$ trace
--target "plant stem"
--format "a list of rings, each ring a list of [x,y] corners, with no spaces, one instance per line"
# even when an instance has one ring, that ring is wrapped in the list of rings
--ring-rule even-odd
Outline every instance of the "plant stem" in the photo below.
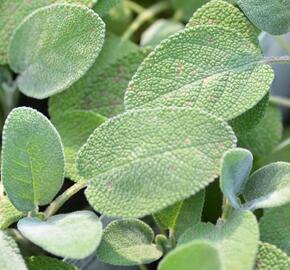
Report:
[[[290,64],[290,55],[285,55],[287,56],[270,57],[266,57],[261,61],[265,64]]]
[[[128,40],[145,22],[153,18],[159,13],[163,12],[165,10],[169,7],[169,3],[167,2],[159,2],[146,9],[141,13],[137,16],[137,17],[132,23],[122,37],[122,40]]]
[[[229,203],[227,198],[225,197],[223,197],[223,201],[222,210],[223,210],[222,217],[221,216],[222,220],[227,220],[231,214],[233,209],[231,205]]]
[[[278,42],[280,46],[290,54],[290,45],[285,41],[283,37],[279,36],[276,36],[275,38],[277,42]]]
[[[281,150],[289,145],[290,145],[290,138],[287,138],[287,139],[283,141],[276,147],[275,148],[273,151],[273,153],[275,153]]]
[[[140,14],[145,11],[145,8],[137,3],[135,2],[133,2],[129,0],[125,0],[124,3],[126,7],[130,9],[134,12],[138,14]]]
[[[176,242],[174,234],[174,230],[173,229],[169,229],[169,239],[172,247],[173,249],[176,245]]]
[[[283,97],[275,96],[271,96],[270,98],[270,102],[276,105],[277,105],[290,108],[290,99],[288,99]]]
[[[79,181],[69,188],[63,193],[54,200],[49,206],[46,210],[44,214],[45,214],[45,219],[55,214],[70,198],[82,189],[86,187],[87,183],[86,181]]]
[[[147,266],[145,265],[139,265],[140,270],[148,270]]]

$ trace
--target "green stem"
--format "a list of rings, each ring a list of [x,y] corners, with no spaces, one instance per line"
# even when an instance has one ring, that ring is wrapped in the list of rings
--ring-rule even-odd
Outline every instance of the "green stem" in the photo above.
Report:
[[[275,148],[273,151],[273,153],[275,153],[290,145],[290,138],[287,138],[287,139],[283,141],[277,146]]]
[[[158,14],[164,11],[169,8],[169,3],[167,2],[159,2],[146,9],[141,13],[137,16],[137,17],[132,23],[122,37],[122,40],[128,40],[145,22],[153,18]]]
[[[271,103],[276,105],[290,108],[290,99],[289,99],[282,97],[276,96],[272,96],[271,95],[270,100]]]
[[[87,183],[86,181],[82,181],[78,182],[69,188],[63,193],[54,200],[49,206],[46,210],[44,214],[46,219],[51,216],[55,214],[70,198],[82,189],[86,187]]]
[[[222,211],[223,209],[222,218],[221,216],[222,220],[227,220],[231,214],[233,210],[232,206],[229,203],[227,198],[225,197],[223,198],[223,202]]]
[[[145,11],[145,8],[137,3],[135,2],[133,2],[129,0],[125,0],[124,3],[127,8],[132,10],[134,12],[138,14],[140,14]]]
[[[262,60],[264,64],[290,64],[290,56],[286,55],[286,56],[270,57],[266,57]]]
[[[174,248],[176,246],[176,242],[174,234],[174,230],[173,229],[169,229],[169,239],[171,243],[172,248]]]
[[[290,54],[290,45],[285,41],[283,37],[279,36],[276,36],[275,38],[277,42],[278,42],[280,46]]]

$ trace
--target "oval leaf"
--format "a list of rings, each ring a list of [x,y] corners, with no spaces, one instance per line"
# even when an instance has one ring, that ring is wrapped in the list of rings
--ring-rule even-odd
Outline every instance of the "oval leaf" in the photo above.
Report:
[[[155,245],[152,242],[154,238],[154,234],[151,228],[145,223],[139,220],[133,219],[121,220],[115,221],[109,224],[104,231],[102,242],[97,251],[98,258],[103,262],[115,265],[125,265],[123,266],[146,264],[159,259],[162,255],[162,251]]]
[[[27,217],[19,221],[17,226],[19,230],[28,240],[41,247],[45,250],[57,256],[76,259],[82,259],[88,256],[94,252],[100,243],[102,235],[102,225],[97,216],[93,212],[87,211],[79,211],[69,214],[62,214],[51,217],[46,221],[42,221],[36,218]]]
[[[278,162],[276,163],[270,164],[254,172],[248,180],[243,191],[243,195],[246,201],[245,208],[250,209],[267,208],[280,206],[289,202],[290,202],[290,164],[285,162]]]
[[[46,256],[34,256],[29,258],[28,257],[27,263],[29,270],[73,270],[77,270],[76,266],[70,265],[60,260]]]
[[[44,205],[49,203],[54,197],[62,186],[64,178],[64,160],[63,147],[59,136],[56,130],[45,116],[35,110],[29,108],[21,107],[13,110],[9,115],[5,123],[3,133],[3,139],[1,176],[4,186],[9,198],[13,204],[18,210],[26,212],[35,210],[38,205]]]
[[[104,40],[104,24],[97,14],[87,8],[75,5],[58,4],[45,7],[37,10],[27,17],[16,30],[11,40],[8,53],[9,63],[12,68],[16,73],[20,73],[17,81],[20,91],[29,96],[36,98],[42,99],[64,90],[83,76],[95,61],[102,47]]]
[[[80,152],[77,161],[80,172],[84,177],[91,180],[86,191],[86,195],[91,205],[98,211],[108,216],[139,217],[156,212],[179,201],[187,198],[199,191],[215,179],[219,171],[220,160],[224,152],[235,145],[235,137],[231,128],[223,121],[203,112],[189,109],[166,109],[131,111],[120,115],[108,121],[96,129]]]

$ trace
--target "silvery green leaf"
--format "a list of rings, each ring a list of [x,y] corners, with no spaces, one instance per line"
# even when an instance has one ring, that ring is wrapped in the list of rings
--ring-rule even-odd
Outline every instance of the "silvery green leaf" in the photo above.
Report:
[[[72,265],[66,263],[62,261],[61,260],[46,256],[32,256],[27,259],[27,263],[28,267],[29,270],[72,270],[78,270],[78,268]]]

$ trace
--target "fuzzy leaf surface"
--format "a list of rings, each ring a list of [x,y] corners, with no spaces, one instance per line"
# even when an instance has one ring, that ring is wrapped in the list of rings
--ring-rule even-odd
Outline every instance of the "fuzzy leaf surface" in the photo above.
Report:
[[[63,147],[59,135],[56,130],[47,118],[35,110],[24,107],[14,109],[6,120],[4,127],[3,134],[2,162],[1,167],[1,176],[5,190],[14,206],[19,210],[25,212],[34,210],[40,205],[48,204],[54,197],[62,186],[64,178],[64,160]]]
[[[53,258],[46,256],[34,256],[29,258],[28,258],[27,262],[28,268],[30,270],[71,270],[76,270],[78,269],[74,266],[66,263],[58,259]]]
[[[86,191],[86,196],[92,206],[99,212],[108,216],[139,217],[151,214],[177,202],[187,198],[196,193],[212,182],[218,174],[221,156],[226,151],[234,146],[236,139],[231,128],[223,121],[212,116],[207,113],[190,109],[162,108],[164,109],[130,111],[111,119],[97,128],[80,151],[77,162],[81,175],[91,180]]]
[[[94,252],[100,243],[102,235],[102,225],[99,219],[93,212],[87,211],[78,211],[68,214],[60,214],[49,218],[45,221],[42,221],[36,218],[26,217],[19,221],[17,226],[19,231],[29,240],[35,244],[41,247],[45,250],[57,256],[76,259],[82,259],[88,256]]]
[[[93,64],[100,52],[103,45],[105,28],[104,24],[98,15],[88,8],[75,5],[61,4],[57,4],[38,9],[27,17],[17,28],[13,35],[9,46],[8,55],[9,64],[14,71],[20,74],[17,79],[19,90],[28,96],[40,99],[42,99],[64,90],[84,75]]]
[[[114,221],[108,225],[104,231],[102,242],[97,251],[97,255],[100,260],[106,263],[125,266],[145,264],[158,260],[162,256],[162,252],[156,245],[152,243],[154,238],[154,233],[150,227],[145,223],[136,219],[129,219],[127,220],[120,220]]]

